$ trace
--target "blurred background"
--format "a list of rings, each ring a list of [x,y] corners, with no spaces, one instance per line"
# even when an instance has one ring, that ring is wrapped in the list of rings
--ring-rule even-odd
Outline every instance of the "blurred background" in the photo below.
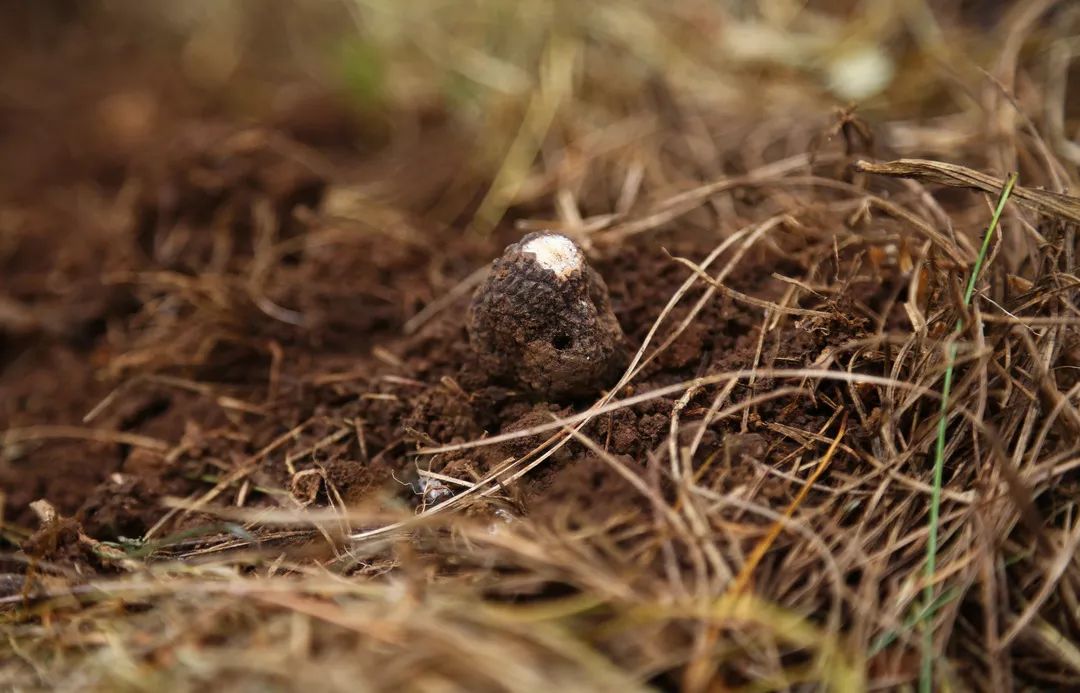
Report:
[[[0,84],[0,176],[8,193],[23,194],[46,181],[77,180],[89,173],[104,185],[115,185],[155,148],[171,146],[193,118],[267,124],[303,143],[332,153],[359,152],[380,168],[385,193],[435,196],[424,184],[460,191],[484,179],[491,184],[473,226],[492,226],[509,206],[533,199],[549,180],[529,175],[542,163],[547,176],[571,177],[584,188],[598,185],[606,166],[633,167],[675,146],[699,162],[704,178],[720,169],[751,168],[786,136],[810,139],[832,125],[830,110],[857,105],[861,118],[888,124],[878,139],[895,149],[945,149],[986,130],[996,92],[983,73],[989,73],[1022,100],[1034,97],[1013,68],[1019,60],[1057,81],[1062,94],[1038,106],[1063,150],[1077,158],[1063,96],[1077,75],[1069,31],[1079,10],[1073,3],[903,0],[621,1],[503,0],[305,0],[285,4],[256,0],[196,0],[180,3],[121,0],[20,2],[3,3]],[[400,190],[386,166],[408,168],[409,190]],[[449,219],[461,212],[447,199],[444,209],[428,198],[429,211]],[[744,142],[742,159],[727,150],[729,142]]]

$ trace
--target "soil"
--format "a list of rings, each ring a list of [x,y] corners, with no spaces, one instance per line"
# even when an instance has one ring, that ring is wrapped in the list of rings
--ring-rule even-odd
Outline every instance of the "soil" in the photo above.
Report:
[[[66,277],[69,283],[119,295],[88,313],[82,305],[70,309],[83,320],[104,326],[94,334],[64,323],[77,336],[51,336],[39,330],[8,343],[4,364],[2,429],[59,421],[77,427],[88,412],[95,411],[94,427],[168,441],[168,452],[122,444],[39,439],[8,447],[1,477],[10,522],[33,527],[28,502],[42,497],[81,522],[88,535],[103,542],[142,536],[161,517],[164,498],[198,495],[282,434],[305,425],[280,454],[259,461],[247,505],[274,503],[271,490],[286,491],[308,503],[325,499],[329,487],[350,505],[379,497],[418,505],[424,497],[396,480],[412,478],[409,452],[419,446],[456,443],[551,422],[551,415],[575,412],[592,400],[547,401],[488,377],[469,348],[463,318],[465,298],[411,337],[398,336],[418,299],[443,293],[429,280],[447,236],[426,235],[421,242],[364,238],[325,252],[320,248],[280,258],[269,273],[274,304],[305,316],[301,327],[272,319],[212,275],[201,288],[210,295],[190,296],[214,244],[198,229],[184,249],[164,260],[148,252],[144,222],[137,222],[125,242],[110,249],[130,262],[110,258],[119,273],[173,273],[166,286],[104,285],[95,262]],[[707,304],[702,317],[645,370],[635,392],[721,371],[754,367],[761,312],[726,299]],[[689,275],[651,242],[623,245],[615,255],[594,259],[596,269],[610,281],[613,311],[631,341],[639,344],[667,299]],[[639,500],[612,477],[608,465],[576,444],[523,488],[527,512],[587,510],[590,516]],[[673,399],[661,398],[600,418],[585,431],[626,460],[643,460],[666,440]],[[798,446],[760,423],[767,414],[771,423],[815,428],[829,417],[801,408],[759,412],[743,431],[738,420],[712,426],[698,450],[698,463],[729,447],[732,437],[754,439],[760,464],[781,459]],[[866,335],[866,320],[809,331],[792,326],[761,345],[765,361],[809,366],[826,348]],[[233,181],[214,180],[216,205],[228,205],[229,263],[248,271],[251,250],[239,240],[248,233],[251,194],[292,205],[238,173]],[[730,288],[768,300],[780,297],[787,286],[764,270],[796,270],[791,261],[763,252],[728,279]],[[466,466],[477,479],[504,456],[524,454],[541,439],[539,435],[433,464],[432,471],[448,473]],[[45,283],[43,271],[20,262],[16,253],[4,268],[9,282],[33,286]],[[478,267],[500,253],[501,239],[461,249],[459,267]],[[355,434],[323,446],[286,469],[284,460],[338,432],[343,422],[363,427],[364,446]],[[295,233],[318,234],[322,223],[316,205],[293,217]],[[704,243],[670,238],[670,253],[701,258],[709,249]],[[713,393],[704,389],[685,405],[685,418],[702,416]],[[35,242],[60,248],[67,229],[52,224]],[[166,186],[185,185],[195,173],[181,166]],[[175,534],[201,520],[196,514],[162,529]],[[442,279],[443,287],[464,277],[452,273]],[[134,215],[147,214],[144,201],[138,200]],[[313,471],[326,489],[313,488]],[[217,307],[198,306],[223,298]],[[40,300],[28,291],[21,300]]]
[[[296,493],[296,476],[313,470],[351,504],[382,494],[416,504],[415,491],[392,480],[408,476],[416,445],[456,443],[549,422],[552,413],[574,412],[591,399],[547,401],[489,376],[470,350],[463,317],[468,295],[411,336],[401,337],[402,325],[420,307],[499,254],[512,228],[489,240],[459,243],[460,229],[427,230],[404,219],[402,236],[362,233],[345,238],[319,206],[327,183],[278,150],[308,146],[278,131],[246,130],[207,133],[196,123],[197,138],[184,132],[152,158],[156,169],[138,178],[139,194],[126,201],[117,191],[99,191],[126,222],[101,231],[103,243],[67,243],[72,222],[55,213],[18,224],[3,259],[4,287],[26,312],[50,317],[28,326],[5,320],[0,429],[21,429],[48,422],[76,427],[93,411],[93,427],[167,442],[167,452],[119,443],[58,440],[47,434],[6,448],[1,475],[8,521],[32,528],[29,501],[47,498],[62,515],[77,517],[90,537],[110,541],[141,536],[160,518],[163,498],[195,495],[285,432],[307,423],[283,451],[303,450],[338,430],[342,422],[362,422],[365,450],[350,436],[285,469],[280,454],[260,461],[251,478],[256,486]],[[708,303],[700,319],[644,370],[637,392],[715,372],[754,366],[761,311],[726,299]],[[631,343],[640,343],[669,297],[690,274],[651,239],[593,257],[594,268],[608,281],[614,314]],[[616,454],[640,460],[665,440],[673,399],[659,399],[604,417],[588,430]],[[768,360],[809,365],[826,347],[866,333],[864,323],[808,331],[791,327],[762,346]],[[787,285],[770,274],[803,270],[787,255],[763,252],[744,262],[728,282],[732,289],[767,300],[780,298]],[[536,482],[544,488],[542,507],[556,502],[559,475],[607,474],[606,464],[574,447]],[[328,239],[267,258],[256,249],[260,231],[287,246],[290,238],[324,236]],[[714,244],[670,233],[664,242],[670,254],[701,259]],[[525,452],[530,441],[514,441],[492,455],[484,450],[468,459],[477,475],[489,469],[499,455]],[[703,460],[718,450],[721,439],[740,430],[738,423],[717,425],[698,450]],[[762,428],[764,446],[779,458],[794,444]],[[238,280],[253,271],[263,277],[259,296],[246,295]],[[687,403],[687,416],[700,415],[710,399],[704,391]],[[603,513],[606,496],[564,499]],[[253,491],[248,504],[273,503],[264,492]],[[105,226],[108,221],[90,216],[81,227]],[[259,213],[266,213],[269,226],[256,232]],[[450,241],[459,246],[451,257],[441,251]],[[797,424],[815,423],[800,409]],[[298,494],[309,501],[319,495],[309,489]],[[59,268],[43,259],[60,256]]]
[[[361,202],[365,218],[353,220],[343,186],[320,175],[312,158],[361,175],[366,159],[334,147],[337,118],[321,126],[306,120],[250,129],[199,119],[167,122],[141,152],[111,152],[105,159],[129,173],[120,184],[109,174],[88,180],[38,174],[35,194],[14,196],[0,257],[5,312],[0,313],[0,430],[26,430],[27,438],[5,446],[0,475],[7,521],[29,530],[37,525],[29,502],[45,498],[95,540],[116,541],[141,537],[163,517],[166,498],[197,497],[254,458],[246,505],[275,504],[288,495],[303,503],[425,502],[416,489],[413,451],[418,446],[457,443],[543,424],[591,403],[589,393],[575,401],[549,401],[492,376],[469,347],[464,317],[468,294],[409,337],[401,334],[406,320],[522,236],[509,222],[487,240],[464,236],[461,229],[424,225],[424,200],[392,211]],[[707,303],[699,319],[644,369],[634,392],[765,362],[808,365],[828,347],[867,334],[866,319],[808,330],[790,324],[759,345],[762,310],[724,298]],[[701,259],[715,240],[676,230],[594,251],[591,263],[609,286],[611,307],[630,345],[641,343],[666,301],[691,273],[670,256]],[[605,463],[575,443],[521,490],[529,513],[556,506],[602,514],[627,494]],[[586,430],[615,455],[641,461],[666,440],[673,400],[661,398],[600,418]],[[772,274],[803,274],[795,247],[751,252],[726,281],[731,288],[764,300],[780,299],[788,285]],[[738,421],[713,425],[698,450],[698,462],[730,447],[731,436],[757,439],[761,464],[784,457],[797,445],[760,424],[761,412],[743,427]],[[432,472],[466,469],[476,479],[506,456],[525,454],[540,436],[433,462]],[[143,436],[152,444],[75,440],[36,425],[83,429]],[[769,412],[772,422],[814,426],[827,420],[800,409]],[[156,534],[178,533],[206,519],[197,514],[178,514]],[[703,389],[685,405],[685,417],[704,413],[711,395]],[[259,450],[295,430],[278,454],[259,456]],[[357,426],[363,433],[325,443],[342,425]],[[58,558],[32,538],[41,559]],[[99,142],[91,137],[78,150],[96,152]],[[680,306],[666,326],[677,324],[687,309]],[[696,288],[682,305],[691,305],[704,289]],[[58,165],[43,161],[33,168],[53,171]]]

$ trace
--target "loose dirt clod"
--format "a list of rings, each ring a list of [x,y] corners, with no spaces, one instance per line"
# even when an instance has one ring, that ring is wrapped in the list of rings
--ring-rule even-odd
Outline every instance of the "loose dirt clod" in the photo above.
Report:
[[[508,380],[539,395],[551,397],[587,396],[595,393],[613,380],[625,359],[623,333],[612,311],[607,288],[599,274],[588,265],[583,252],[571,239],[558,234],[541,232],[527,235],[520,241],[507,247],[502,256],[494,262],[490,275],[475,293],[468,314],[468,329],[471,343],[485,369],[495,377]]]

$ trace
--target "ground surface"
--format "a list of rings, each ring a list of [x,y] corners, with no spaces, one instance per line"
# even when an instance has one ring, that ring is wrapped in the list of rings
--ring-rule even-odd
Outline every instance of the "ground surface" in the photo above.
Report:
[[[256,126],[196,90],[154,81],[153,56],[129,64],[123,45],[107,50],[61,33],[53,44],[67,59],[29,52],[4,76],[9,102],[0,106],[0,167],[11,184],[0,214],[0,482],[3,491],[5,674],[20,686],[303,685],[536,690],[539,685],[586,689],[905,685],[918,679],[923,619],[934,627],[939,680],[977,688],[1063,685],[1078,678],[1077,454],[1076,199],[1034,197],[1009,206],[971,311],[960,299],[1005,172],[1019,169],[1024,190],[1069,190],[1077,167],[1014,119],[980,111],[939,142],[924,121],[863,120],[826,109],[765,122],[760,115],[672,109],[643,129],[633,122],[599,142],[568,131],[488,235],[469,229],[491,179],[464,169],[475,140],[444,113],[425,113],[405,141],[373,132],[338,98],[314,89],[263,112]],[[545,400],[489,377],[469,347],[464,315],[472,289],[505,245],[540,227],[575,236],[604,280],[634,360],[618,387],[594,397]],[[959,318],[979,328],[962,331],[946,440],[935,607],[927,616],[922,600],[946,339]],[[856,161],[944,157],[994,177],[985,192],[858,173]],[[42,80],[56,82],[52,104],[29,101]],[[92,81],[66,71],[79,60]],[[991,86],[989,101],[1014,114]]]

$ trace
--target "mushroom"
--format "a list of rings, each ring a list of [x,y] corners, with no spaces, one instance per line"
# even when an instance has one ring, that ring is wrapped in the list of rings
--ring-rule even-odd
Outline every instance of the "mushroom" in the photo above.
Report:
[[[623,333],[612,310],[607,287],[598,273],[588,265],[582,249],[568,237],[547,231],[528,235],[506,248],[502,256],[494,261],[490,274],[475,292],[466,319],[471,344],[486,372],[535,394],[556,399],[591,396],[614,381],[627,361]]]

